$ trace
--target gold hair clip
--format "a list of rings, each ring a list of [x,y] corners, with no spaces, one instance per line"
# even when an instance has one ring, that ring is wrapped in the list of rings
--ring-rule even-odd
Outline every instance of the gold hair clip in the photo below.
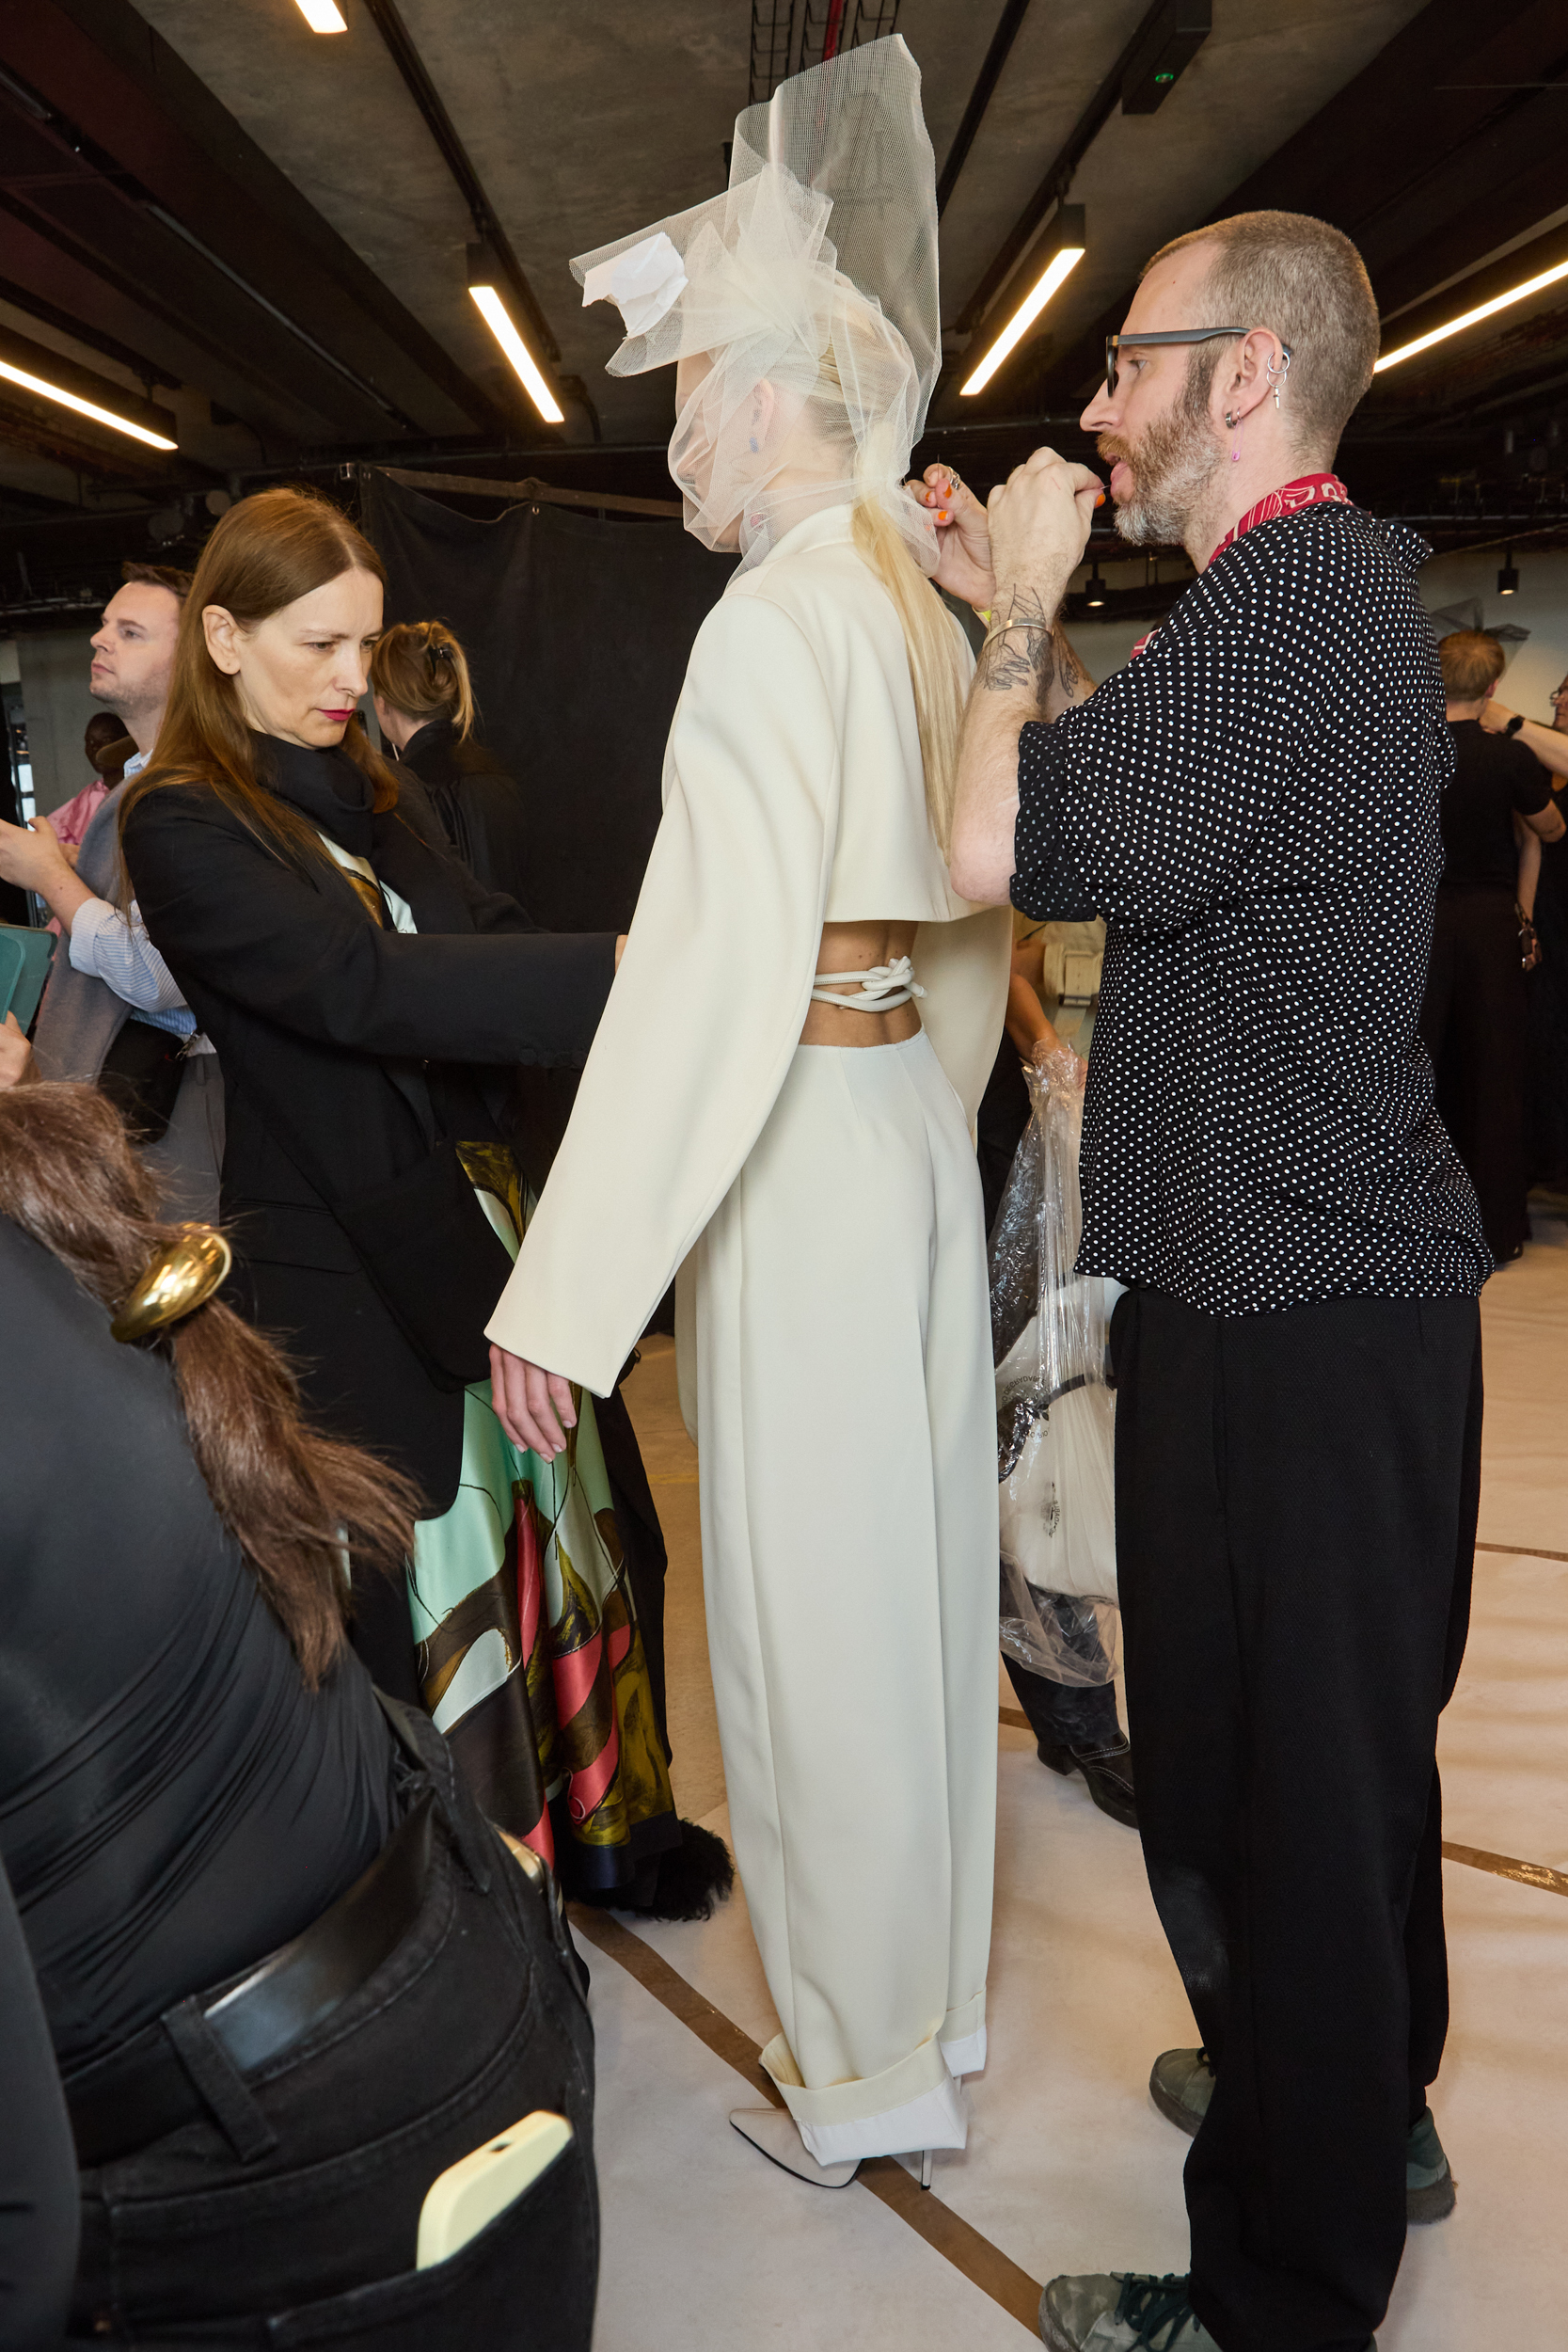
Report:
[[[212,1226],[183,1225],[177,1237],[152,1260],[119,1306],[110,1328],[116,1342],[131,1343],[186,1316],[207,1301],[228,1277],[233,1260],[230,1247],[224,1235]]]

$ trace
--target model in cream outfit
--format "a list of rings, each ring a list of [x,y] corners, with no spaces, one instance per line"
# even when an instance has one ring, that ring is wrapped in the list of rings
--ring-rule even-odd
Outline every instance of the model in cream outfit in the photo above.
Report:
[[[1009,975],[1008,911],[976,912],[954,895],[929,818],[909,655],[897,608],[853,542],[851,504],[840,501],[782,530],[729,586],[698,634],[666,751],[663,816],[622,962],[561,1152],[489,1331],[501,1349],[604,1394],[680,1268],[683,1406],[695,1405],[709,1647],[736,1853],[781,2031],[763,2056],[812,2156],[827,2167],[882,2153],[964,2145],[966,2119],[955,2078],[984,2064],[996,1777],[997,1499],[985,1238],[971,1127],[1000,1035]],[[844,953],[844,924],[911,940],[918,1028],[899,966],[814,993]],[[882,1036],[913,1028],[895,1043],[802,1043],[808,1035]],[[972,658],[954,623],[950,660],[966,679]],[[903,1014],[822,1008],[902,1000]]]

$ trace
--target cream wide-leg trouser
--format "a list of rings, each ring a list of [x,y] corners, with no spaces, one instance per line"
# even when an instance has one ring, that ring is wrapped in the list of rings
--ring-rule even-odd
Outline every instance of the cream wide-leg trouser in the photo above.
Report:
[[[783,2026],[763,2060],[819,2162],[964,2144],[966,2124],[955,2077],[983,2065],[997,1771],[998,1497],[987,1276],[979,1178],[961,1107],[924,1032],[904,1043],[861,1049],[800,1046],[765,1130],[698,1246],[696,1298],[702,1526],[708,1634],[734,1846],[770,1992]]]

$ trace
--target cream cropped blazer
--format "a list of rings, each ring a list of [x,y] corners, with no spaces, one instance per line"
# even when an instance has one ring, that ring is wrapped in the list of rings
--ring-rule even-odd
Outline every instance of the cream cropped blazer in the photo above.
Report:
[[[885,918],[919,925],[912,955],[924,1025],[972,1127],[999,1041],[1008,987],[1011,925],[1007,907],[977,910],[955,895],[928,820],[913,696],[902,628],[891,598],[852,545],[850,508],[840,505],[800,523],[761,563],[736,578],[698,632],[666,749],[662,815],[618,974],[587,1061],[569,1128],[487,1334],[508,1350],[605,1395],[753,1146],[778,1097],[805,1024],[823,923]],[[974,660],[955,622],[955,659]]]

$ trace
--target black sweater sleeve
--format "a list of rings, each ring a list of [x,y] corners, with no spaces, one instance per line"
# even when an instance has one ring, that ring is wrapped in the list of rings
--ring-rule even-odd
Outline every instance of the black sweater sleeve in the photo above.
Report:
[[[171,787],[143,797],[132,809],[123,832],[127,866],[147,931],[174,972],[305,1038],[381,1057],[505,1064],[573,1065],[585,1058],[614,976],[613,934],[547,934],[531,928],[522,910],[470,884],[477,933],[401,935],[372,925],[349,884],[325,866],[319,874],[303,870],[250,831],[210,792]]]
[[[63,2341],[69,2298],[76,2265],[79,2222],[78,2180],[73,2142],[47,2026],[26,1946],[6,1873],[0,1868],[0,2081],[5,2087],[5,2121],[0,2135],[0,2346],[7,2352],[55,2352]]]

